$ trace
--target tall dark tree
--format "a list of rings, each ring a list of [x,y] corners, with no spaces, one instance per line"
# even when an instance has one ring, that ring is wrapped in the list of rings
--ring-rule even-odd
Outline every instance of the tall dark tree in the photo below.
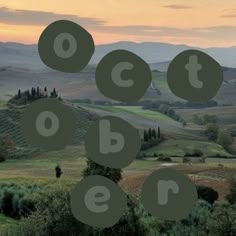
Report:
[[[148,138],[148,133],[145,129],[144,131],[144,141],[147,142],[148,142],[149,136]]]
[[[30,100],[30,93],[28,89],[26,92],[27,100]]]
[[[56,89],[54,87],[53,92],[54,96],[57,97],[58,96],[57,93]]]
[[[38,99],[40,96],[40,91],[38,86],[37,88],[37,92],[36,92]]]
[[[63,173],[59,164],[57,164],[56,168],[55,166],[56,178],[60,178],[60,177]]]
[[[21,90],[19,88],[18,93],[18,98],[21,98]]]
[[[154,129],[152,129],[152,138],[155,140],[157,137],[156,130]]]
[[[34,97],[34,88],[32,86],[31,91],[31,97]]]
[[[148,130],[148,135],[150,141],[152,138],[152,131],[150,127]]]
[[[47,87],[45,85],[44,90],[46,93],[47,91]]]
[[[34,98],[35,98],[36,94],[36,89],[33,87],[32,86],[31,93],[31,97]]]
[[[50,94],[51,99],[52,98],[54,98],[58,97],[58,96],[57,92],[55,88],[53,88],[53,90]]]
[[[159,125],[158,127],[158,133],[157,134],[159,140],[161,137],[161,133]]]

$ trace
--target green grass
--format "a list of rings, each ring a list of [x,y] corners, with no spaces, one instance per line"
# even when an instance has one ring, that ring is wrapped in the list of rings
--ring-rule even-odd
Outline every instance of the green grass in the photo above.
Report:
[[[6,108],[7,101],[3,100],[0,99],[0,109],[2,109]]]
[[[180,116],[188,122],[193,122],[193,116],[196,115],[202,117],[205,115],[213,115],[217,117],[220,125],[223,126],[235,126],[236,122],[236,115],[235,117],[236,111],[236,106],[229,106],[221,107],[223,106],[219,106],[217,107],[213,107],[198,109],[176,109],[176,110]]]
[[[230,157],[233,155],[231,155],[223,149],[223,147],[219,145],[214,143],[201,141],[183,140],[167,140],[157,146],[150,149],[146,151],[142,151],[148,156],[153,156],[154,153],[158,154],[162,154],[166,156],[181,156],[181,157],[185,155],[186,151],[191,151],[195,149],[199,149],[203,152],[205,156],[215,156],[219,154],[226,157]]]
[[[167,81],[167,79],[166,72],[153,72],[152,75],[153,80],[152,81],[155,88],[159,89],[159,90],[161,93],[161,99],[167,101],[182,101],[184,100],[174,95],[169,88]]]
[[[169,122],[174,121],[173,119],[161,113],[156,111],[146,110],[142,109],[142,107],[140,106],[115,106],[115,108],[117,108],[123,111],[132,113],[139,116],[156,120],[160,120],[171,121]]]
[[[83,107],[92,108],[101,110],[114,113],[124,112],[128,113],[141,117],[149,119],[158,120],[162,120],[171,122],[175,121],[173,119],[159,112],[155,111],[145,110],[140,106],[110,106],[104,105],[86,104],[82,104]]]
[[[0,214],[0,227],[2,227],[12,225],[18,225],[18,221],[13,219],[13,218],[8,217],[4,216],[6,215]]]
[[[9,136],[13,141],[16,145],[15,149],[11,150],[10,154],[10,158],[20,158],[34,155],[34,153],[38,152],[38,147],[33,147],[27,144],[22,134],[20,125],[21,121],[21,117],[24,111],[25,106],[13,106],[11,107],[5,107],[4,109],[0,109],[0,134],[5,134]],[[91,124],[96,118],[96,116],[81,108],[72,107],[76,120],[77,129],[76,130],[73,139],[72,144],[78,144],[82,142],[87,131]]]
[[[169,87],[167,83],[166,73],[164,72],[154,72],[152,73],[153,77],[153,82],[156,88],[157,88],[162,91],[166,91],[166,92],[170,93],[170,91]]]
[[[2,214],[0,214],[0,235],[5,235],[3,236],[10,235],[8,236],[13,235],[10,233],[15,232],[13,233],[17,232],[17,227],[18,227],[20,222],[19,220],[15,220],[12,218],[6,216]],[[12,234],[15,235],[17,234]]]

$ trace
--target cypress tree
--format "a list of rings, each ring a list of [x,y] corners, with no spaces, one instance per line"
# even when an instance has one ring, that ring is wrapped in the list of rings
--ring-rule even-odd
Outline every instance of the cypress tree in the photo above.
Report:
[[[31,91],[31,97],[34,97],[34,88],[32,86]]]
[[[147,142],[148,142],[148,134],[146,130],[144,130],[144,141]]]
[[[59,165],[58,163],[56,167],[55,166],[56,178],[60,178],[60,177],[63,173],[60,166]]]
[[[152,131],[150,127],[148,131],[148,137],[150,141],[152,138]]]
[[[152,138],[155,139],[157,138],[156,130],[154,129],[152,129]]]
[[[27,99],[28,100],[30,100],[30,94],[29,90],[26,91]]]
[[[21,98],[21,90],[19,88],[18,93],[18,98]]]
[[[37,89],[37,97],[40,97],[40,91],[38,86]]]
[[[56,97],[57,97],[57,93],[55,87],[53,90],[53,96]]]
[[[158,139],[162,138],[161,137],[160,127],[158,125]]]

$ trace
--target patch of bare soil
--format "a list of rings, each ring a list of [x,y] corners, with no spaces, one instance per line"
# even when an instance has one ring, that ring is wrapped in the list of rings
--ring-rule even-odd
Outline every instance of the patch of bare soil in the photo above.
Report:
[[[201,176],[197,174],[202,172],[203,171],[210,171],[208,166],[208,168],[204,170],[203,169],[203,168],[200,169],[193,166],[192,168],[188,169],[187,170],[186,165],[184,169],[183,167],[177,169],[182,171],[186,174],[188,174],[188,175],[193,182],[198,185],[202,185],[211,187],[217,191],[219,195],[219,200],[223,200],[228,193],[229,191],[229,183],[226,179],[220,178],[214,178],[207,176]],[[134,195],[140,192],[142,188],[142,186],[145,180],[152,172],[148,172],[128,172],[124,174],[123,173],[123,178],[121,182],[120,181],[120,185],[124,191],[130,194]],[[216,168],[210,168],[213,170]]]

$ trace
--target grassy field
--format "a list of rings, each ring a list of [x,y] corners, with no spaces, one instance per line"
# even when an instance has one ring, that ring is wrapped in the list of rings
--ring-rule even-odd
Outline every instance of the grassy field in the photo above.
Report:
[[[160,99],[166,101],[182,101],[184,100],[174,95],[169,88],[167,81],[166,74],[166,72],[159,72],[157,71],[152,73],[153,77],[152,75],[153,81],[152,79],[153,85],[154,87],[158,89],[161,93],[161,96],[157,99]]]
[[[8,135],[13,141],[16,145],[16,148],[11,150],[10,154],[10,158],[21,158],[30,155],[35,155],[33,154],[39,150],[35,147],[29,146],[26,142],[22,134],[20,124],[22,115],[26,106],[8,106],[10,107],[3,106],[3,109],[0,109],[0,134]],[[86,110],[80,107],[72,107],[73,111],[76,118],[77,126],[73,139],[72,144],[77,144],[83,141],[86,132],[90,125],[97,117],[95,114],[91,114]],[[72,106],[69,103],[68,106]]]
[[[156,120],[163,120],[173,122],[174,120],[168,116],[165,115],[161,113],[156,111],[146,110],[142,109],[142,107],[140,106],[115,106],[115,108],[117,108],[121,110],[121,111],[130,112],[139,116],[141,116],[145,118],[148,118]]]
[[[217,107],[208,108],[196,109],[182,109],[176,110],[178,114],[188,122],[193,122],[193,116],[196,115],[202,117],[205,115],[213,115],[217,116],[220,125],[223,126],[236,126],[236,115],[235,117],[236,111],[236,106],[219,106]]]
[[[133,114],[144,118],[158,120],[163,120],[172,122],[175,121],[171,118],[161,113],[156,111],[144,110],[143,110],[141,106],[109,106],[89,104],[83,104],[81,105],[87,108],[93,108],[102,110],[114,113],[125,112]]]
[[[72,145],[63,150],[44,153],[37,155],[31,156],[31,158],[18,160],[7,160],[6,162],[0,163],[0,182],[8,182],[20,185],[27,183],[38,185],[56,186],[56,184],[69,185],[74,184],[82,179],[81,178],[82,171],[86,168],[85,148],[81,145],[76,146]],[[228,160],[224,159],[208,158],[206,163],[202,164],[194,164],[190,165],[181,163],[182,158],[174,158],[175,163],[169,168],[174,168],[184,173],[189,175],[193,182],[197,184],[201,184],[212,187],[218,191],[220,200],[223,200],[225,196],[229,191],[229,186],[228,179],[232,177],[236,177],[236,160],[232,159]],[[137,194],[141,189],[146,177],[150,175],[152,171],[154,171],[164,167],[165,163],[160,162],[153,159],[148,160],[134,160],[128,167],[124,168],[122,174],[123,178],[119,184],[125,192],[132,194]],[[0,235],[7,230],[17,228],[19,222],[0,214]],[[160,145],[160,149],[167,150],[171,149],[173,154],[176,150],[174,148],[174,143],[167,142]],[[63,174],[60,179],[56,179],[54,167],[58,164],[60,164]],[[217,147],[212,146],[212,149],[224,152]],[[204,145],[202,144],[192,144],[193,145]],[[218,166],[219,162],[223,167]],[[178,145],[184,145],[184,140],[183,143]],[[167,144],[167,148],[163,147]]]
[[[5,180],[14,179],[16,180],[20,178],[27,179],[27,178],[31,179],[55,179],[55,173],[54,168],[58,163],[62,167],[63,173],[63,178],[68,179],[75,178],[80,179],[82,171],[86,166],[85,149],[81,144],[77,146],[69,146],[65,149],[60,151],[54,151],[40,154],[29,159],[15,160],[7,160],[6,162],[0,163],[0,179]],[[138,172],[154,170],[160,168],[162,163],[158,162],[155,160],[135,160],[127,167],[124,170],[125,173],[132,172]],[[182,154],[176,146],[175,144],[178,144],[180,149],[184,147],[184,141],[174,142],[170,141],[166,141],[156,148],[150,149],[150,153],[162,151],[167,153],[169,150],[169,154]],[[204,146],[205,144],[200,142],[192,143],[189,142],[188,144],[195,148],[200,146],[207,148],[207,152],[212,154],[220,152],[222,154],[224,154],[224,150],[217,146],[213,144],[209,144],[209,146]],[[203,166],[208,165],[212,167],[218,165],[220,159],[214,159],[208,158],[207,164],[203,164]],[[228,165],[236,168],[236,161],[232,159],[227,161]],[[178,162],[182,162],[180,158]]]
[[[223,157],[233,157],[229,153],[225,151],[223,147],[215,143],[211,142],[196,141],[188,140],[167,140],[157,146],[142,152],[146,154],[146,156],[153,156],[155,152],[158,155],[163,154],[161,155],[168,156],[178,156],[182,157],[184,156],[186,152],[190,152],[196,149],[202,151],[205,156],[212,157],[218,155],[222,156]]]
[[[19,223],[19,221],[13,219],[13,218],[8,217],[4,216],[6,215],[0,214],[0,235],[2,235],[1,232],[2,234],[2,230],[3,232],[5,228],[6,229],[10,227],[12,228],[13,227],[17,227]]]
[[[156,128],[159,126],[164,134],[169,138],[174,139],[180,139],[201,140],[206,140],[202,127],[195,126],[194,128],[190,127],[183,127],[182,124],[159,112],[155,111],[145,110],[141,108],[143,107],[137,106],[115,106],[97,105],[91,104],[77,103],[77,105],[89,110],[99,115],[100,116],[104,116],[111,115],[119,117],[129,122],[137,128],[141,130],[152,128]]]

